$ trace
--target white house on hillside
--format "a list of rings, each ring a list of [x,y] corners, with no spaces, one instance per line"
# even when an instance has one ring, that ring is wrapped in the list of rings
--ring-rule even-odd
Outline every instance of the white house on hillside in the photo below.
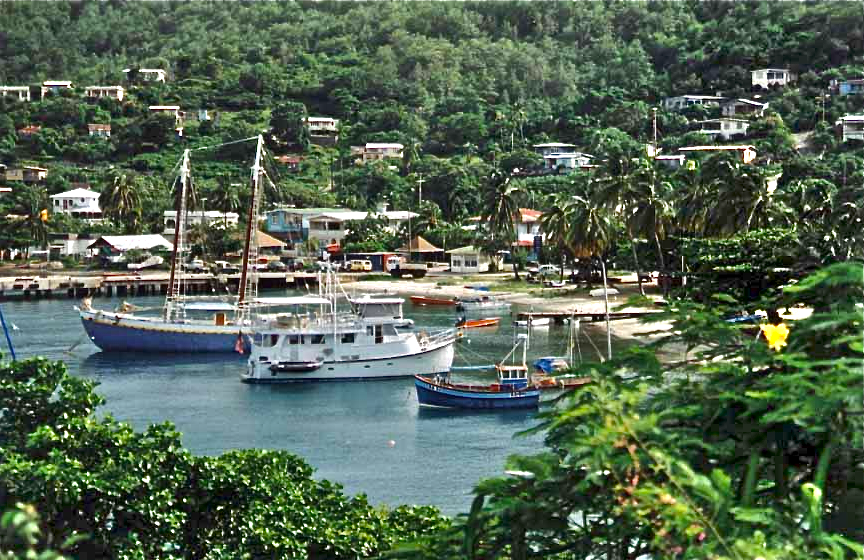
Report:
[[[55,94],[67,89],[73,89],[72,81],[58,80],[47,80],[43,82],[41,89],[41,98],[44,99],[46,95],[50,92]]]
[[[138,78],[143,81],[152,82],[166,82],[166,71],[162,69],[146,69],[142,68],[137,70]],[[128,80],[132,69],[124,69],[123,71]]]
[[[753,100],[738,98],[740,99],[731,99],[721,103],[721,109],[723,117],[730,117],[746,115],[762,117],[766,108],[768,107],[768,103],[761,103]]]
[[[795,81],[798,77],[788,69],[767,68],[751,71],[751,80],[753,86],[759,86],[766,89],[773,85],[784,86]]]
[[[50,196],[52,201],[51,206],[54,213],[68,214],[81,219],[90,220],[98,220],[102,218],[102,212],[99,206],[100,193],[87,189],[79,188]]]
[[[700,95],[683,95],[664,99],[663,106],[666,110],[671,110],[675,111],[685,109],[692,106],[699,105],[709,107],[716,107],[727,98],[718,96]]]
[[[208,211],[191,211],[186,214],[186,232],[193,226],[201,224],[217,226],[223,226],[232,227],[237,226],[239,219],[239,214],[232,212]],[[163,213],[163,219],[164,227],[163,234],[173,235],[176,227],[176,210],[170,210]]]
[[[7,97],[5,96],[16,97],[20,101],[31,101],[31,95],[29,86],[0,86],[0,96]]]
[[[380,161],[386,159],[397,159],[401,160],[403,157],[404,145],[397,143],[368,143],[361,147],[352,146],[351,151],[352,155],[357,155],[361,156],[360,162],[364,164],[373,161]]]
[[[731,152],[736,152],[743,163],[750,163],[756,159],[757,154],[754,146],[750,145],[709,145],[705,146],[691,146],[678,148],[679,152],[686,154],[692,153]]]
[[[90,86],[85,88],[85,96],[88,98],[101,98],[105,97],[115,99],[119,101],[123,101],[125,90],[122,86],[116,85],[118,86]]]
[[[864,140],[864,115],[848,115],[841,118],[835,123],[840,130],[843,143],[851,139],[860,140]]]
[[[749,125],[749,121],[741,119],[725,118],[719,118],[717,119],[710,119],[697,122],[700,127],[698,131],[703,134],[710,136],[714,139],[718,137],[727,140],[733,136],[738,135],[746,135]]]
[[[91,136],[106,138],[110,138],[111,134],[111,124],[100,124],[92,123],[88,125],[88,135]]]
[[[549,143],[545,143],[533,145],[534,151],[542,156],[564,153],[573,153],[576,147],[574,144],[564,143],[553,142]]]
[[[548,169],[562,169],[566,171],[583,168],[587,168],[591,167],[594,156],[580,152],[573,152],[571,153],[556,153],[543,156],[544,160],[544,167]]]

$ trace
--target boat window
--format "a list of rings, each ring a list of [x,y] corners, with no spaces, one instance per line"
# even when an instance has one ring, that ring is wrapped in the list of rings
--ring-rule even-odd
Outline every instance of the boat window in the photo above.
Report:
[[[355,334],[353,333],[344,333],[341,338],[341,342],[346,344],[349,343],[354,343],[355,339]]]
[[[384,324],[383,327],[383,335],[386,336],[396,336],[397,334],[395,327],[393,324]]]
[[[290,335],[289,334],[288,339],[289,344],[295,345],[299,344],[303,344],[303,335]]]
[[[312,336],[311,334],[311,339],[310,344],[317,345],[325,344],[325,335],[321,334],[313,334]]]
[[[382,325],[377,325],[374,327],[375,335],[375,344],[379,344],[383,343],[384,339],[383,338],[383,330]]]
[[[372,336],[373,334],[373,326],[367,326],[367,335]]]
[[[278,340],[279,335],[275,334],[266,335],[265,333],[262,338],[262,346],[266,348],[267,347],[271,347],[275,346]]]

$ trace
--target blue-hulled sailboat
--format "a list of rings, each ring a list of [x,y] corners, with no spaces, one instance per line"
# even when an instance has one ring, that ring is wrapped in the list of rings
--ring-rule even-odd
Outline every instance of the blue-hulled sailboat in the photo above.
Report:
[[[454,383],[441,376],[425,377],[419,375],[415,376],[415,387],[420,405],[435,407],[482,410],[525,409],[538,408],[540,398],[540,389],[529,385],[529,373],[525,361],[527,346],[527,334],[520,334],[514,347],[501,363],[496,365],[497,383],[486,385],[477,385]],[[508,365],[504,363],[521,344],[523,352],[522,363]]]
[[[148,316],[130,313],[92,309],[88,300],[83,301],[79,313],[85,330],[93,343],[104,351],[219,353],[243,353],[248,351],[257,293],[257,272],[249,266],[257,260],[257,219],[263,169],[263,138],[259,135],[257,139],[257,148],[251,175],[251,197],[245,234],[245,244],[240,282],[236,301],[188,300],[184,294],[184,265],[186,252],[185,235],[187,204],[190,189],[189,150],[185,150],[180,168],[180,193],[177,206],[177,216],[168,292],[161,316]],[[196,312],[213,313],[208,320],[190,318]]]

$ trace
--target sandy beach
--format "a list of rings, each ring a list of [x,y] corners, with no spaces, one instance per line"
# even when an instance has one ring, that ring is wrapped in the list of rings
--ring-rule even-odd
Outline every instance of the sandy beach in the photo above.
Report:
[[[451,284],[453,277],[434,277],[421,280],[375,280],[344,283],[345,291],[352,295],[373,294],[390,294],[408,297],[414,295],[442,298],[469,298],[487,294],[513,303],[513,312],[532,311],[572,311],[580,313],[604,313],[604,297],[593,297],[583,290],[568,289],[565,295],[554,297],[544,297],[539,286],[531,292],[481,291],[470,288],[472,284],[487,285],[493,283],[488,281],[472,283],[469,278],[458,284]],[[646,343],[658,335],[648,335],[649,332],[668,329],[671,325],[665,322],[646,324],[636,319],[622,319],[609,322],[614,337]],[[609,296],[610,311],[629,311],[658,312],[660,307],[618,307],[626,302],[628,298],[639,293],[638,284],[615,284],[619,294]],[[659,289],[653,282],[645,285],[646,295],[654,301],[662,300]],[[585,323],[600,329],[603,323]],[[542,291],[548,293],[557,289],[547,288]]]

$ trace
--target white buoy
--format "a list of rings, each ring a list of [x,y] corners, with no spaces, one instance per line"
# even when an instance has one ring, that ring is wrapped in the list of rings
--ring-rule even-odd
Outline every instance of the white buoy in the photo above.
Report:
[[[395,440],[391,440],[393,439],[389,440],[388,439],[387,445],[392,448],[393,447],[394,447],[396,443]]]

